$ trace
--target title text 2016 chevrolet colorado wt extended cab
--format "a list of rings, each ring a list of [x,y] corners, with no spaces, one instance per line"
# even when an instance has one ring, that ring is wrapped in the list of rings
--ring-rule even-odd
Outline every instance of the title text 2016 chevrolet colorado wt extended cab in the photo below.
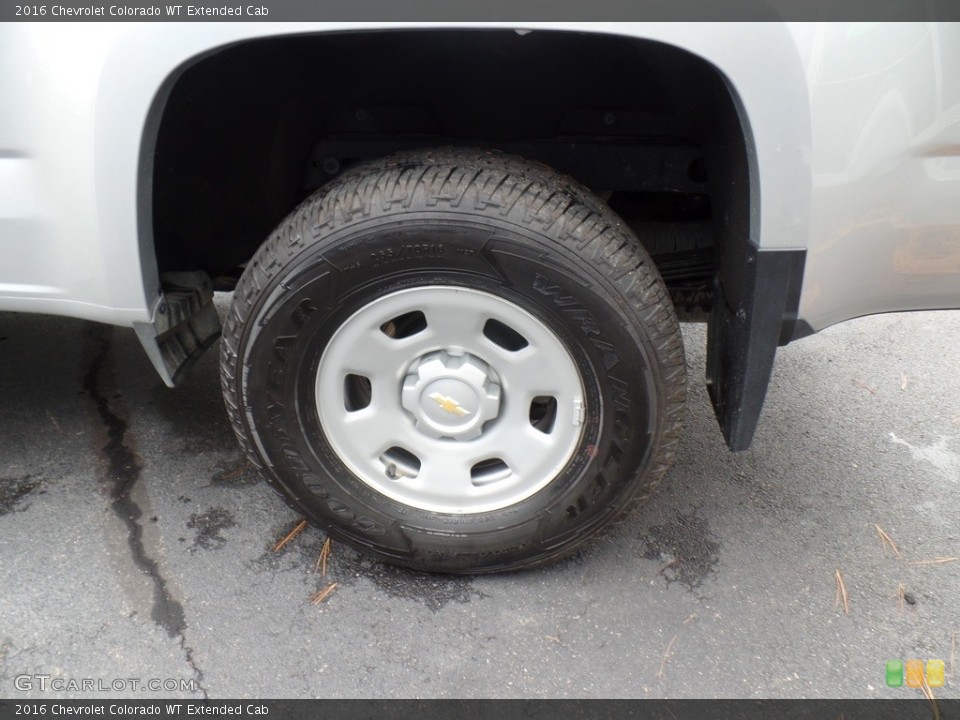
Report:
[[[708,323],[707,383],[722,433],[732,451],[747,448],[755,430],[777,347],[843,320],[875,312],[960,307],[960,27],[948,24],[340,23],[6,25],[0,37],[0,310],[57,314],[133,328],[161,378],[172,387],[192,360],[219,337],[223,392],[230,420],[248,457],[293,507],[340,539],[394,563],[439,572],[486,572],[532,566],[570,551],[655,488],[675,455],[684,409],[686,370],[678,320]],[[211,300],[214,287],[235,289],[223,329]]]

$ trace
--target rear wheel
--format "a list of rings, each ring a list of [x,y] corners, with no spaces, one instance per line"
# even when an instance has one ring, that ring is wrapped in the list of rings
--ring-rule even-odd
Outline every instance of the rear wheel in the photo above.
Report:
[[[531,566],[569,552],[654,488],[674,454],[685,390],[685,369],[678,324],[662,282],[640,243],[609,209],[582,187],[540,165],[481,151],[443,150],[400,155],[350,171],[311,197],[278,227],[252,260],[238,285],[224,332],[221,361],[224,396],[237,435],[253,461],[293,507],[340,539],[391,562],[431,571],[486,572]]]

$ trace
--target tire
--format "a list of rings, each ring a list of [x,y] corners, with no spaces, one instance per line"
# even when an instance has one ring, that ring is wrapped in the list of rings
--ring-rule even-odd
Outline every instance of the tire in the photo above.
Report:
[[[355,168],[315,193],[281,223],[252,259],[239,282],[224,329],[221,357],[222,388],[232,425],[249,458],[291,506],[339,540],[391,563],[427,571],[483,573],[530,567],[569,553],[656,487],[675,455],[685,394],[685,361],[676,315],[649,255],[620,219],[587,190],[546,167],[487,151],[445,149],[405,153]]]

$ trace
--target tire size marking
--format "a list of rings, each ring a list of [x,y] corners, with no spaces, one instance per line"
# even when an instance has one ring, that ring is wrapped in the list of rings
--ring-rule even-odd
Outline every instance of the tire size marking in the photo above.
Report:
[[[475,519],[469,516],[440,516],[440,522],[445,525],[468,525],[474,523]]]
[[[374,267],[378,267],[392,263],[416,259],[439,258],[444,256],[445,249],[443,243],[413,243],[401,245],[395,248],[387,248],[375,251],[370,254]]]

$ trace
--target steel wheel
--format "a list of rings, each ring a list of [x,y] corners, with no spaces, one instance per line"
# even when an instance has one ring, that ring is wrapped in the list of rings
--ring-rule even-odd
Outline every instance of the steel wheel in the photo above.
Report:
[[[345,465],[374,489],[399,502],[428,511],[464,514],[496,510],[530,497],[552,480],[572,457],[582,433],[584,387],[572,356],[548,326],[517,305],[488,293],[466,288],[432,286],[402,290],[375,300],[351,316],[332,337],[322,357],[316,379],[316,397],[321,427]]]

